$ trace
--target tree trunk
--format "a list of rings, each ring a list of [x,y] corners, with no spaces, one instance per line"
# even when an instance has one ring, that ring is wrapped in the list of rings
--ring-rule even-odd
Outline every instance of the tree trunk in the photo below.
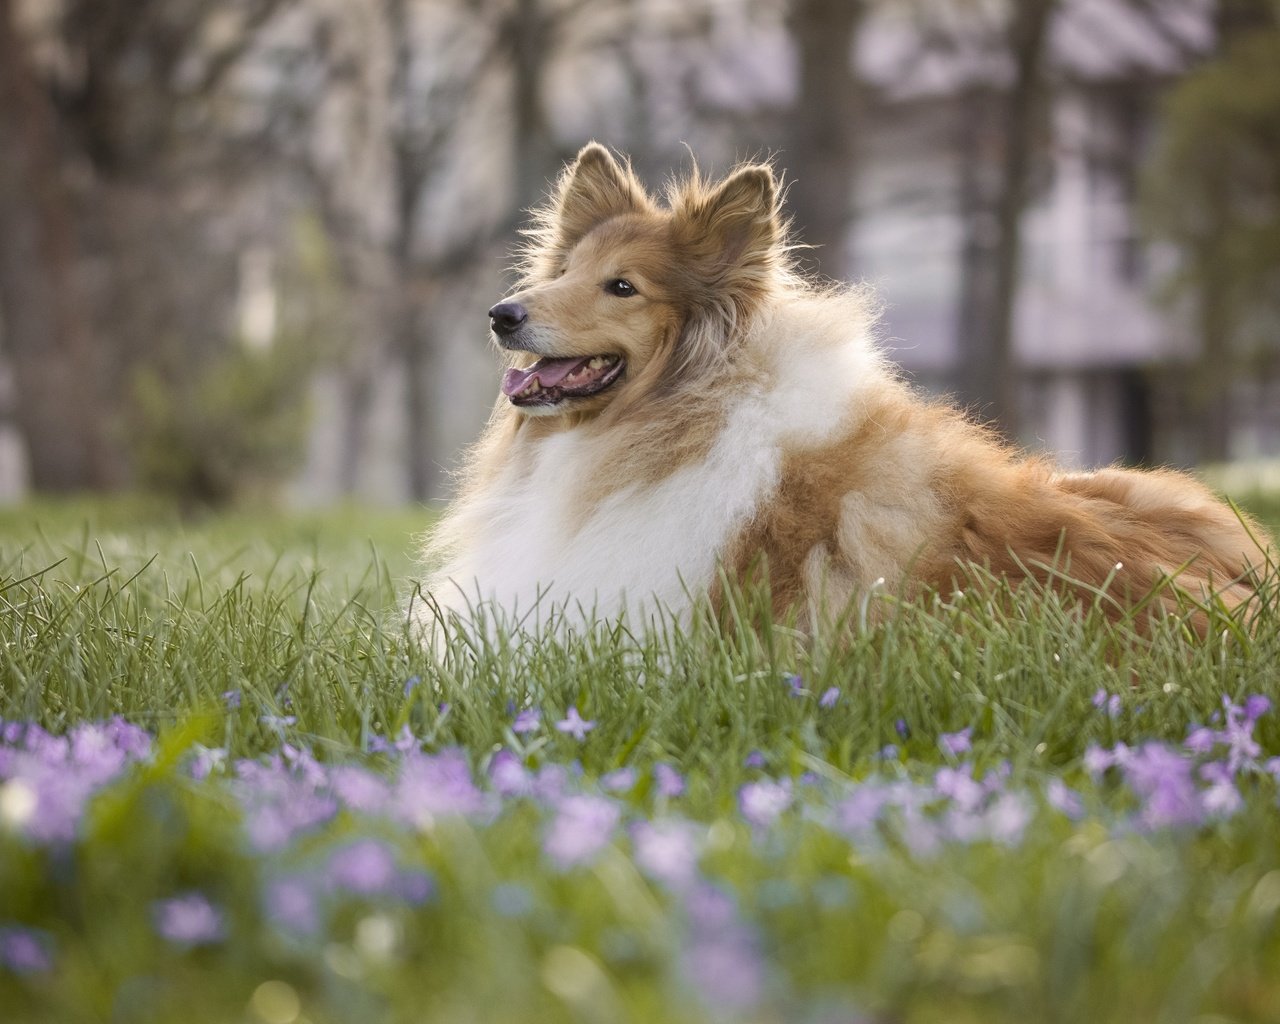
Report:
[[[1197,310],[1200,348],[1189,382],[1188,394],[1196,427],[1196,463],[1218,463],[1227,461],[1230,456],[1232,434],[1230,393],[1233,381],[1240,372],[1240,361],[1232,343],[1235,332],[1229,295],[1232,282],[1226,279],[1218,261],[1216,247],[1210,246],[1197,254],[1196,278],[1201,284]],[[1211,215],[1220,222],[1228,215],[1225,209],[1218,209]]]
[[[1040,124],[1042,84],[1049,29],[1058,0],[1024,0],[1014,6],[1008,33],[1008,51],[1014,59],[1014,75],[1000,113],[1001,159],[991,211],[973,211],[968,229],[977,239],[965,254],[981,261],[990,260],[990,267],[967,267],[963,273],[967,286],[976,290],[961,302],[961,390],[965,401],[999,426],[1008,437],[1017,438],[1019,386],[1014,347],[1014,316],[1021,275],[1022,249],[1022,220],[1028,201],[1029,178]],[[989,248],[982,236],[992,234]]]
[[[553,140],[542,101],[543,72],[549,60],[554,25],[541,0],[516,0],[514,10],[505,27],[512,69],[512,109],[514,136],[515,197],[520,216],[545,198],[561,161]]]
[[[962,399],[975,419],[988,418],[993,385],[988,376],[990,369],[993,313],[995,249],[997,243],[992,199],[995,189],[991,180],[991,152],[1000,145],[998,115],[988,96],[977,90],[962,95],[957,139],[959,175],[957,194],[958,212],[963,231],[960,253],[960,283],[956,331],[961,362],[957,375],[957,386]]]
[[[799,240],[814,249],[806,252],[805,261],[829,277],[839,279],[848,273],[846,244],[852,216],[857,131],[862,110],[862,92],[850,55],[865,8],[861,0],[795,0],[790,12],[791,28],[799,53],[799,91],[792,114],[788,163],[795,178],[789,194]]]
[[[13,20],[13,0],[0,0],[0,183],[0,314],[3,318],[3,341],[17,384],[16,419],[27,446],[33,487],[43,491],[70,491],[104,486],[114,481],[98,391],[94,348],[77,283],[78,251],[71,197],[63,183],[54,111],[31,66]]]
[[[1193,256],[1197,265],[1194,276],[1199,283],[1198,308],[1198,327],[1200,350],[1186,388],[1196,426],[1196,462],[1201,463],[1220,463],[1229,460],[1232,452],[1233,426],[1232,384],[1244,371],[1241,355],[1234,343],[1238,326],[1233,315],[1233,303],[1230,298],[1234,282],[1229,279],[1220,258],[1221,240],[1218,244],[1206,244]],[[1237,42],[1255,32],[1274,29],[1280,21],[1280,15],[1275,5],[1252,0],[1221,0],[1214,13],[1218,37],[1218,51],[1225,54]],[[1220,225],[1229,223],[1232,216],[1226,196],[1219,195],[1205,212],[1207,221]]]

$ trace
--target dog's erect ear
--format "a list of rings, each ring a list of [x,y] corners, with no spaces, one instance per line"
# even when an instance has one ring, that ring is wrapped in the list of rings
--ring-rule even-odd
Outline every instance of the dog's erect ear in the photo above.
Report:
[[[654,208],[648,196],[628,167],[618,163],[605,147],[593,142],[586,145],[561,175],[548,204],[534,211],[534,225],[524,232],[529,240],[523,251],[523,278],[530,283],[554,279],[561,273],[569,252],[597,225],[619,214],[651,212]]]
[[[603,146],[593,142],[586,145],[562,176],[558,185],[555,202],[556,217],[562,244],[572,246],[598,224],[619,214],[648,211],[651,207],[647,195],[627,167],[621,166]]]
[[[705,189],[696,184],[676,197],[677,233],[682,249],[696,259],[695,273],[713,288],[751,291],[764,286],[777,264],[784,231],[779,209],[780,197],[777,181],[770,166],[758,164],[742,167],[716,186]]]
[[[717,242],[722,260],[731,265],[744,266],[770,259],[781,234],[781,225],[778,210],[778,187],[772,171],[767,165],[753,165],[742,168],[731,175],[714,190],[707,199],[701,218],[711,239]]]

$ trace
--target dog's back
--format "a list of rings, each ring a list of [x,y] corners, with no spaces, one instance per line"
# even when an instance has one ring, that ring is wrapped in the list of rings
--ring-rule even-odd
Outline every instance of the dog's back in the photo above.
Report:
[[[928,588],[946,593],[997,580],[1033,579],[1102,606],[1114,618],[1125,617],[1136,603],[1147,602],[1151,615],[1183,606],[1191,625],[1203,632],[1207,618],[1198,605],[1214,595],[1230,608],[1250,600],[1274,559],[1262,528],[1185,474],[1168,470],[1141,471],[1112,468],[1086,473],[1063,473],[1045,459],[1023,457],[949,407],[924,401],[896,382],[882,386],[861,419],[824,447],[790,453],[775,500],[736,542],[731,559],[737,572],[766,563],[776,610],[797,605],[838,607],[881,582],[908,595]]]

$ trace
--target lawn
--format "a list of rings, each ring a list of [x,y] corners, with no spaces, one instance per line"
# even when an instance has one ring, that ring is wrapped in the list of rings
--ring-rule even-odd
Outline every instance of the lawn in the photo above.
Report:
[[[1034,592],[890,606],[883,623],[810,639],[765,621],[761,594],[740,594],[729,622],[632,635],[609,625],[541,641],[507,637],[426,654],[402,625],[414,573],[412,537],[428,514],[349,509],[312,517],[233,516],[188,523],[147,502],[29,505],[0,515],[0,1021],[41,1022],[684,1022],[1280,1022],[1280,582],[1274,578],[1252,632],[1221,611],[1206,642],[1169,618],[1145,638]],[[1250,503],[1275,526],[1280,504]]]

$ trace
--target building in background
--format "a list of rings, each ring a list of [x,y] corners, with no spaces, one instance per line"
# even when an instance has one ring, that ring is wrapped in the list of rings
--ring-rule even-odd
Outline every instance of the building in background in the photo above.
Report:
[[[1185,434],[1186,400],[1175,383],[1197,347],[1185,318],[1156,299],[1171,254],[1143,244],[1136,206],[1140,173],[1159,127],[1160,96],[1215,44],[1211,4],[1168,5],[1163,20],[1123,3],[1080,0],[1064,4],[1051,32],[1044,132],[1036,141],[1028,207],[1023,216],[1022,274],[1014,311],[1014,349],[1020,401],[1022,443],[1054,452],[1068,465],[1093,466],[1111,463],[1191,462],[1197,448]],[[990,230],[990,213],[967,199],[974,179],[995,173],[987,164],[998,156],[970,102],[972,92],[999,88],[1007,71],[977,42],[941,50],[928,47],[909,18],[888,16],[865,27],[858,59],[877,89],[870,115],[852,243],[854,267],[878,286],[886,299],[886,338],[896,357],[925,387],[945,393],[955,388],[967,353],[960,311],[967,241]],[[1249,458],[1280,449],[1280,395],[1275,382],[1241,381],[1232,455]]]

